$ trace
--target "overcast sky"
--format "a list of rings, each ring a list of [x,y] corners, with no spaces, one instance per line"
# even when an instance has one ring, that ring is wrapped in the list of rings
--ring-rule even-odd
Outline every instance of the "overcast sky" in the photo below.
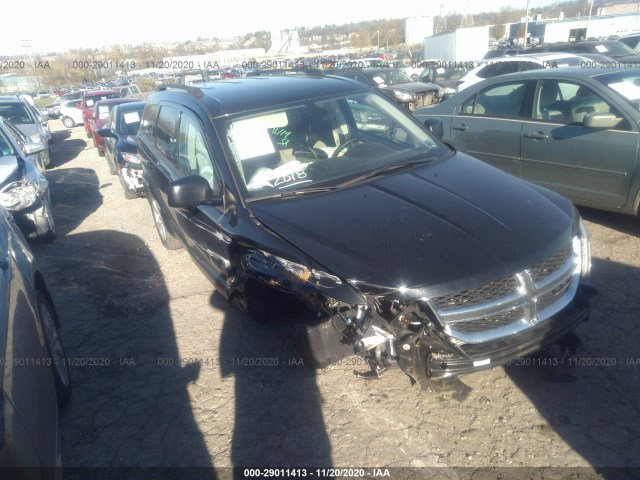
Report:
[[[206,38],[227,38],[255,31],[347,23],[356,21],[421,16],[437,16],[443,3],[443,13],[492,11],[507,6],[526,9],[527,0],[406,0],[357,2],[345,0],[248,0],[194,2],[148,2],[137,0],[112,0],[101,2],[81,0],[62,0],[34,5],[26,10],[21,2],[10,0],[2,8],[5,21],[0,32],[0,55],[23,53],[61,51],[79,47],[93,47],[116,44],[134,44],[194,40],[200,36]],[[530,0],[530,9],[556,2],[541,0]]]

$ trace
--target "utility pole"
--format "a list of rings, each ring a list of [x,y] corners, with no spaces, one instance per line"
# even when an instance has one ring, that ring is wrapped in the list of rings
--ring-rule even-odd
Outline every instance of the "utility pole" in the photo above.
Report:
[[[524,40],[524,45],[526,48],[527,42],[528,31],[529,15],[529,0],[527,0],[526,4],[525,21]]]
[[[592,13],[593,3],[594,5],[594,0],[588,0],[589,5],[589,9],[587,25],[585,33],[585,39],[586,41],[589,37],[588,32]]]

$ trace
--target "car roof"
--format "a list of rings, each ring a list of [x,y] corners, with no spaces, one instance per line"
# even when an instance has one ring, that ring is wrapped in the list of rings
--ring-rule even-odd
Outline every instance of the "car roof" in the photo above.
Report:
[[[480,65],[486,65],[501,62],[514,62],[526,60],[533,61],[539,60],[541,62],[547,62],[551,60],[556,60],[574,58],[579,58],[579,56],[571,53],[555,52],[542,52],[538,53],[531,53],[507,57],[500,57],[492,59],[488,59],[487,62],[484,62]]]
[[[85,97],[90,96],[94,96],[108,94],[116,93],[120,94],[121,92],[117,90],[109,89],[107,90],[94,90],[84,91],[83,94]]]
[[[567,77],[582,78],[593,78],[613,73],[622,72],[636,74],[640,76],[640,68],[634,68],[630,69],[624,68],[622,69],[613,67],[611,68],[594,68],[572,67],[564,67],[562,68],[554,68],[531,70],[496,76],[486,80],[484,82],[497,80],[525,78],[538,78],[553,77],[560,75]]]
[[[146,101],[126,101],[128,102],[121,103],[117,105],[118,111],[121,112],[143,109],[146,103]]]
[[[105,105],[116,104],[133,102],[137,102],[137,99],[121,98],[113,98],[115,99],[110,99],[98,100],[95,105]]]
[[[277,76],[261,76],[231,79],[223,79],[201,84],[197,87],[171,86],[163,88],[149,97],[148,103],[154,103],[163,100],[171,101],[181,104],[197,103],[205,107],[210,116],[216,117],[307,100],[353,92],[370,90],[366,86],[358,82],[346,78],[329,76]]]

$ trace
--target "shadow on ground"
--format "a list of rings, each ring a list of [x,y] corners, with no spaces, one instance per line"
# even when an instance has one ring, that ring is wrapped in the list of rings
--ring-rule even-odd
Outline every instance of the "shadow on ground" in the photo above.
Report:
[[[235,422],[233,432],[231,459],[234,467],[275,468],[318,467],[331,467],[331,445],[327,434],[321,409],[322,398],[317,387],[315,369],[304,367],[289,333],[290,325],[282,318],[267,325],[255,323],[233,306],[226,306],[221,296],[214,293],[209,302],[217,309],[223,310],[225,315],[219,350],[222,376],[235,376]]]
[[[601,292],[593,298],[590,320],[577,328],[576,333],[581,342],[574,357],[565,359],[565,366],[571,366],[569,383],[551,381],[562,366],[540,365],[540,361],[551,358],[545,352],[531,359],[537,360],[531,365],[505,367],[506,371],[546,419],[549,425],[532,425],[532,434],[540,435],[545,428],[551,428],[576,452],[588,461],[602,478],[614,480],[636,477],[640,463],[640,424],[637,420],[640,413],[640,398],[637,387],[640,382],[640,332],[637,327],[640,302],[637,293],[640,289],[640,269],[594,257],[593,262],[592,281]],[[631,467],[636,469],[635,473],[621,469]]]
[[[96,174],[88,169],[66,169],[52,172],[54,212],[60,236],[53,243],[34,247],[60,314],[62,333],[70,363],[74,393],[62,419],[63,445],[63,465],[78,468],[65,471],[65,478],[216,478],[210,456],[201,433],[193,417],[187,385],[199,377],[199,364],[181,367],[172,320],[168,305],[169,295],[161,272],[151,252],[137,236],[109,230],[70,234],[84,219],[102,204]],[[182,470],[170,474],[154,471],[147,476],[142,469],[129,474],[122,467],[202,467],[196,470]],[[86,468],[110,467],[100,473],[88,473]]]

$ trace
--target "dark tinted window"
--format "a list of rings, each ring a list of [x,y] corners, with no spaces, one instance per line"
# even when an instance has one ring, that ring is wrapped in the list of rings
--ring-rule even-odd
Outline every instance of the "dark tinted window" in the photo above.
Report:
[[[177,109],[169,106],[161,106],[157,121],[155,132],[156,141],[156,145],[160,151],[164,154],[169,161],[175,165],[177,161],[176,140],[177,142],[177,129],[179,118],[179,113]]]
[[[139,136],[147,139],[150,143],[154,143],[153,137],[158,114],[159,109],[159,105],[155,104],[147,104],[144,109],[142,120],[139,132]]]
[[[499,62],[488,65],[483,69],[478,72],[477,75],[480,78],[491,78],[495,76],[513,73],[518,71],[518,62]]]

